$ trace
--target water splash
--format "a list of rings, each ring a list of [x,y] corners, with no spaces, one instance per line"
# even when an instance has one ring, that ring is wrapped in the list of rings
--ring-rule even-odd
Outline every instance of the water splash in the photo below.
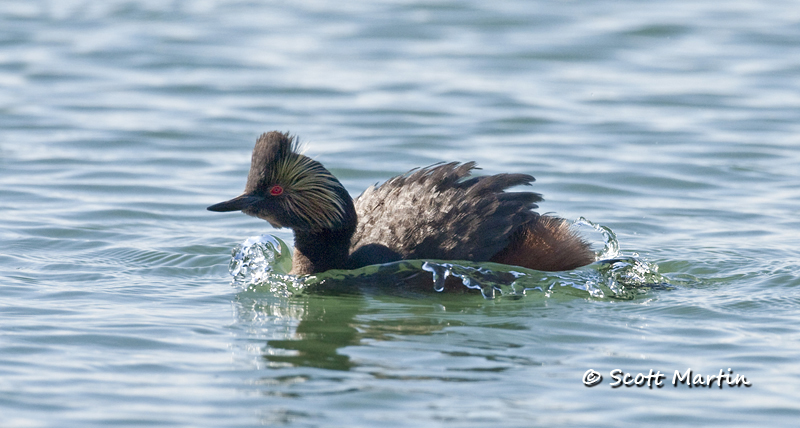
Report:
[[[433,279],[433,290],[437,292],[444,292],[446,288],[446,282],[449,277],[458,278],[466,288],[479,290],[485,299],[495,299],[497,290],[505,295],[512,296],[524,294],[525,290],[518,287],[516,280],[526,275],[512,270],[504,270],[500,264],[493,269],[487,266],[470,266],[463,263],[455,263],[423,261],[420,269],[432,273]]]
[[[618,240],[616,234],[609,228],[605,226],[592,222],[584,217],[579,217],[574,223],[574,227],[588,227],[600,233],[604,240],[604,248],[596,253],[596,260],[602,260],[611,259],[620,256],[620,249]]]
[[[229,265],[229,273],[233,277],[231,285],[243,291],[267,287],[272,293],[292,294],[303,287],[296,277],[287,274],[291,269],[291,252],[287,244],[273,235],[267,234],[248,238],[241,244],[236,245],[232,250],[232,256]]]
[[[553,272],[545,272],[501,265],[487,266],[483,264],[474,265],[466,262],[453,263],[425,261],[420,268],[433,274],[432,290],[440,292],[446,291],[445,284],[448,278],[457,278],[466,288],[479,290],[486,300],[501,297],[517,298],[539,294],[543,297],[569,296],[631,300],[653,289],[672,288],[667,279],[658,273],[657,265],[645,262],[633,257],[620,257],[615,259],[603,260],[571,271]]]
[[[596,253],[597,262],[574,270],[558,272],[546,272],[488,262],[478,263],[459,261],[408,260],[350,270],[335,270],[310,276],[298,277],[287,274],[291,269],[291,254],[287,245],[280,239],[271,235],[251,237],[233,249],[230,270],[233,285],[242,290],[267,290],[272,293],[287,295],[303,293],[345,293],[368,289],[389,291],[432,292],[444,293],[477,290],[486,300],[500,297],[515,298],[539,296],[546,298],[565,296],[604,299],[633,299],[653,289],[673,288],[671,282],[659,273],[657,265],[641,260],[637,254],[626,256],[621,254],[618,240],[612,230],[581,217],[574,224],[579,227],[589,227],[603,236],[604,247]]]

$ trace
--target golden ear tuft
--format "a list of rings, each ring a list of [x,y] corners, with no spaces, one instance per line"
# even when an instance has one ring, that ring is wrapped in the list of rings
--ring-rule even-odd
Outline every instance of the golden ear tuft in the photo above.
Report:
[[[342,226],[345,215],[345,203],[342,199],[341,193],[346,192],[339,181],[325,168],[318,162],[302,154],[295,153],[286,157],[275,167],[276,183],[283,183],[287,190],[281,202],[286,210],[290,212],[314,229],[336,229]]]

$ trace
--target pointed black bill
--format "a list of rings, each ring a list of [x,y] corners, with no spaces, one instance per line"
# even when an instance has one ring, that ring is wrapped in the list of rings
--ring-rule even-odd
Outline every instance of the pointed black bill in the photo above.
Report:
[[[220,212],[239,211],[263,200],[262,197],[244,194],[230,200],[215,204],[206,208],[210,211]]]

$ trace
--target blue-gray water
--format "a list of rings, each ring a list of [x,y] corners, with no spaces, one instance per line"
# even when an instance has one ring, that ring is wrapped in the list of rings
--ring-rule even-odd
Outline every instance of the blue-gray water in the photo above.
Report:
[[[669,426],[795,426],[800,416],[800,250],[800,9],[795,1],[530,1],[338,2],[2,0],[0,12],[0,427],[199,426],[396,427]],[[629,299],[596,298],[569,286],[570,293],[529,292],[522,298],[483,299],[480,294],[435,293],[405,295],[361,285],[360,294],[305,293],[294,297],[266,288],[232,288],[228,268],[232,249],[248,237],[269,233],[291,243],[292,234],[241,214],[209,213],[204,208],[242,191],[257,135],[273,129],[296,132],[307,145],[307,153],[330,168],[353,194],[408,169],[441,161],[479,161],[483,173],[520,172],[537,176],[533,189],[545,195],[541,210],[573,219],[583,216],[616,232],[622,254],[653,265],[670,283]],[[747,377],[751,387],[695,388],[671,385],[673,371],[690,369],[707,376],[726,369]],[[667,374],[664,388],[610,387],[613,369],[646,374],[651,369]],[[603,383],[588,389],[580,379],[589,368],[604,374]],[[592,276],[583,271],[551,275],[555,282]]]

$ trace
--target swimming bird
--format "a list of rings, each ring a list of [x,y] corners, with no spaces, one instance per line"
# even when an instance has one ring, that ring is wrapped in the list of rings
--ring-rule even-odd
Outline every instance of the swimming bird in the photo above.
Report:
[[[510,187],[529,184],[535,180],[531,175],[514,173],[483,176],[470,176],[476,168],[475,162],[438,164],[413,170],[367,189],[354,201],[339,180],[320,163],[300,153],[298,139],[290,134],[273,131],[260,136],[255,144],[244,194],[208,207],[211,212],[239,211],[266,220],[275,228],[287,227],[293,230],[295,250],[293,254],[291,275],[307,275],[334,269],[353,269],[369,265],[412,259],[461,260],[480,262],[488,261],[547,271],[568,270],[592,263],[595,257],[588,244],[572,230],[567,220],[533,211],[543,199],[540,194],[532,192],[505,192]]]

